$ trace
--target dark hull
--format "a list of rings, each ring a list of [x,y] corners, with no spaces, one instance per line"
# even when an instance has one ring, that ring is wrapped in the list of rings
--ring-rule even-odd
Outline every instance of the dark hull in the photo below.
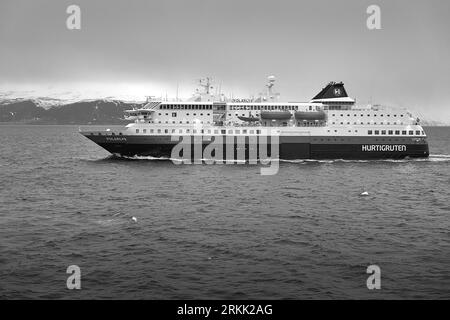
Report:
[[[216,158],[246,160],[258,158],[265,158],[266,155],[285,160],[304,159],[402,159],[407,157],[414,158],[423,158],[429,156],[428,144],[424,141],[419,141],[410,138],[374,139],[370,137],[339,137],[329,139],[325,139],[306,137],[280,137],[278,148],[279,152],[277,157],[276,147],[269,142],[265,148],[260,149],[257,144],[249,144],[248,138],[239,144],[236,139],[223,144],[211,153],[207,153]],[[178,141],[172,142],[169,136],[113,136],[85,135],[90,139],[112,154],[129,157],[140,156],[163,157],[171,158],[173,149]],[[201,146],[192,144],[180,152],[175,158],[209,158],[204,152],[210,142],[204,142]]]

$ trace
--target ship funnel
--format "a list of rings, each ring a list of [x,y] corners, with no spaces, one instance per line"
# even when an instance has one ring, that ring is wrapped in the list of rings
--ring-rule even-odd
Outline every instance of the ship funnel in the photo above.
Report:
[[[348,97],[346,90],[345,90],[343,82],[335,83],[337,82],[330,82],[327,86],[320,91],[313,99],[313,100],[324,99],[328,99],[339,98]]]
[[[330,82],[310,101],[313,102],[324,102],[324,103],[328,101],[330,102],[335,101],[355,102],[355,100],[349,97],[344,87],[344,83],[342,82]]]

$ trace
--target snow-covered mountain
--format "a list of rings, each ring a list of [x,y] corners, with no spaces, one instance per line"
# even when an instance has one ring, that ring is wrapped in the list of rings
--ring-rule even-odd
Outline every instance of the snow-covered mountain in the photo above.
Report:
[[[0,102],[0,122],[21,123],[46,124],[115,124],[122,123],[124,110],[130,109],[140,106],[142,103],[127,102],[116,100],[101,99],[97,100],[84,100],[75,102],[59,101],[43,99],[5,99]]]

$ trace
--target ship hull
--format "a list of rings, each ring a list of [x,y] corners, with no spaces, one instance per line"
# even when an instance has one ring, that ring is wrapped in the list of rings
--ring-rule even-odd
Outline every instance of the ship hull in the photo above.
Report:
[[[429,149],[425,139],[405,138],[341,137],[310,137],[294,136],[278,137],[276,141],[268,137],[267,141],[254,140],[249,141],[248,137],[223,137],[222,142],[215,142],[215,149],[211,152],[211,145],[214,139],[194,144],[191,138],[192,143],[184,143],[182,150],[180,152],[180,144],[174,154],[174,149],[179,142],[178,140],[173,141],[172,136],[140,136],[136,135],[126,136],[112,136],[85,134],[85,136],[109,152],[117,156],[132,157],[149,156],[154,157],[204,159],[213,158],[227,160],[249,160],[270,157],[287,160],[304,159],[387,159],[422,158],[429,156]]]

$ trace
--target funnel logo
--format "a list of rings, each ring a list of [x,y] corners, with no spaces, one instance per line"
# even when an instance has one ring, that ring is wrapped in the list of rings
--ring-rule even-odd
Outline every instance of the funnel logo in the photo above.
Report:
[[[335,88],[334,91],[334,95],[336,96],[340,96],[341,94],[341,90],[339,88]]]

